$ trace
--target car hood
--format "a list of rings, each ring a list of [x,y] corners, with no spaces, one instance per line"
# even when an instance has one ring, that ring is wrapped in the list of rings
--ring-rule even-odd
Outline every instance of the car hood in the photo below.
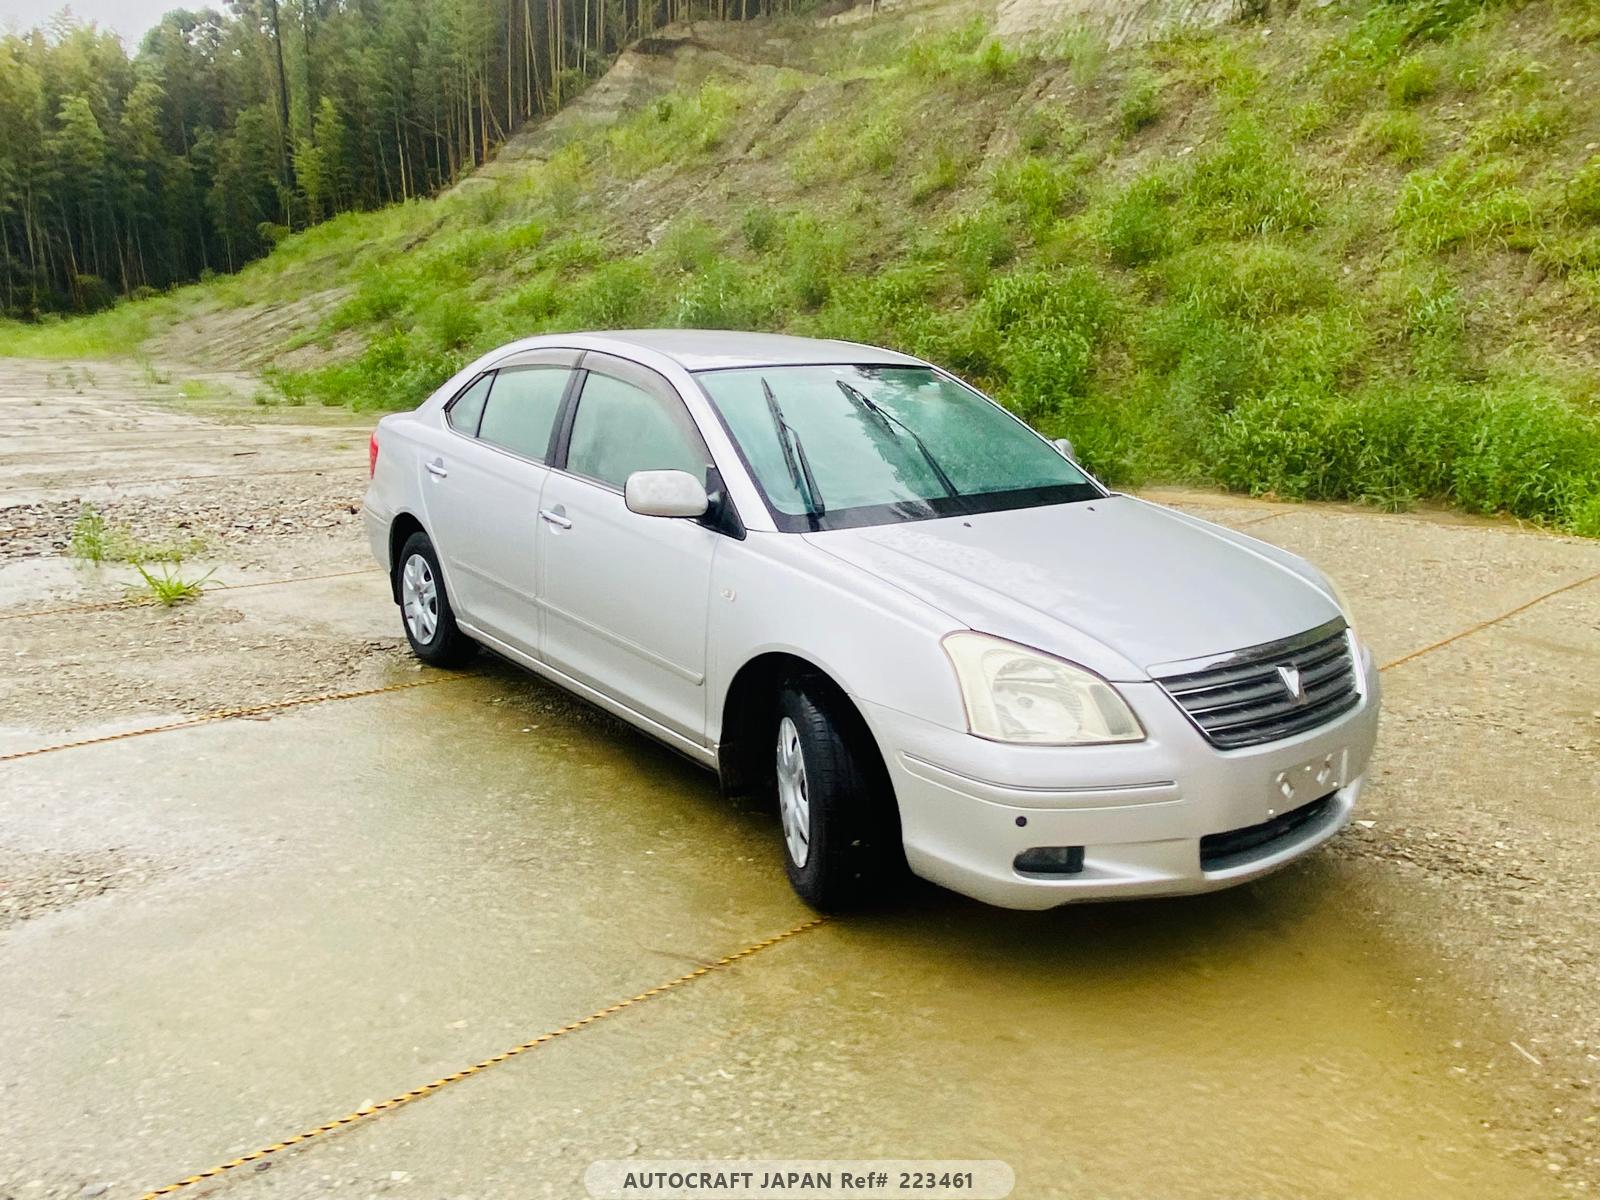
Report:
[[[1151,665],[1235,650],[1303,632],[1340,615],[1335,601],[1318,585],[1315,570],[1282,551],[1205,522],[1127,496],[1113,495],[1100,500],[806,534],[811,544],[920,597],[964,625],[1059,654],[1115,680],[1141,679]]]

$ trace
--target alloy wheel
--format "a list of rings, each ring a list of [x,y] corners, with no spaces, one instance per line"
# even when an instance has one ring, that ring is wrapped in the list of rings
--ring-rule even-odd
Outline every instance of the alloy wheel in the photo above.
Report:
[[[413,637],[419,644],[426,645],[432,641],[439,623],[439,601],[438,586],[431,565],[422,554],[414,554],[407,560],[402,573],[402,599],[404,618]]]
[[[786,716],[779,722],[776,755],[776,770],[780,810],[785,841],[790,858],[796,867],[804,868],[808,859],[811,833],[810,802],[806,769],[798,730],[793,720]]]

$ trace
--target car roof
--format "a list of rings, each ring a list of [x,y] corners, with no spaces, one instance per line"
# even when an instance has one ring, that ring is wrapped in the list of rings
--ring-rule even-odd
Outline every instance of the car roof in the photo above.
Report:
[[[689,372],[743,367],[854,363],[923,365],[922,360],[893,351],[842,340],[806,338],[788,335],[734,331],[688,329],[615,330],[591,335],[594,339],[618,343],[619,349],[638,348],[670,357]]]

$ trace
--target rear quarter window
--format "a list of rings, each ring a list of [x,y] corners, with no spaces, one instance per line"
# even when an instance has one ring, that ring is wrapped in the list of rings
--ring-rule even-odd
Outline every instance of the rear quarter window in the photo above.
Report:
[[[470,437],[478,437],[481,420],[494,378],[494,372],[481,376],[455,397],[447,409],[446,416],[452,428]]]

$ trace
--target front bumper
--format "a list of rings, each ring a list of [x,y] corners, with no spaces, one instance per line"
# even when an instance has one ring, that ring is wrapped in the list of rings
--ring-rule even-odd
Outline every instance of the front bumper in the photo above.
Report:
[[[907,860],[914,873],[961,893],[1004,908],[1041,909],[1081,900],[1189,894],[1229,887],[1272,872],[1323,844],[1347,824],[1360,794],[1376,736],[1379,708],[1378,676],[1369,651],[1361,649],[1361,704],[1322,727],[1266,745],[1228,751],[1214,748],[1155,683],[1117,685],[1149,734],[1142,743],[1091,747],[1039,747],[994,743],[867,702],[858,701],[883,753],[897,797]],[[1330,797],[1313,818],[1242,852],[1202,856],[1202,838],[1268,823],[1323,796]],[[1012,863],[1026,849],[1057,846],[1083,846],[1083,870],[1072,874],[1048,876],[1017,872]]]

